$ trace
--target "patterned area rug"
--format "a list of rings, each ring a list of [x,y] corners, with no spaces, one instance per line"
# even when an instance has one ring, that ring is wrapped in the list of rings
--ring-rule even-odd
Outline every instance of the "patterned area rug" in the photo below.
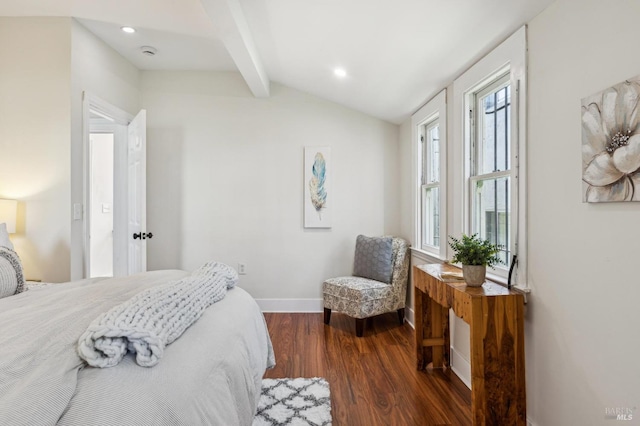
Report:
[[[298,378],[294,379],[287,378],[283,379],[262,379],[262,390],[257,412],[253,422],[253,426],[273,426],[280,425],[303,426],[330,426],[332,422],[329,384],[322,378]]]

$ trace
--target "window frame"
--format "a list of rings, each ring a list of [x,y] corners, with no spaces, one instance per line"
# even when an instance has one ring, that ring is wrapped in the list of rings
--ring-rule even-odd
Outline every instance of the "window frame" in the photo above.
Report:
[[[508,69],[503,73],[490,77],[488,82],[481,85],[469,94],[469,103],[470,113],[468,117],[471,121],[469,138],[470,148],[470,165],[468,181],[468,205],[469,213],[468,234],[480,234],[481,230],[476,225],[476,216],[482,213],[477,210],[476,194],[474,190],[478,182],[487,180],[505,178],[510,178],[508,197],[509,217],[517,206],[514,203],[514,196],[517,192],[517,187],[515,191],[510,187],[518,179],[514,171],[514,165],[517,166],[517,158],[513,159],[513,135],[510,135],[510,149],[509,167],[504,170],[496,170],[489,172],[481,172],[484,145],[482,141],[484,129],[481,124],[481,117],[484,112],[482,101],[487,95],[498,92],[511,84]],[[507,262],[511,261],[511,255],[514,251],[513,236],[513,217],[510,217],[507,233],[509,244],[505,251]],[[509,263],[505,265],[498,264],[494,268],[496,274],[507,278]],[[513,91],[511,91],[511,108],[508,120],[513,121]],[[496,209],[496,221],[499,222],[499,213]],[[498,228],[493,231],[498,233]]]
[[[438,233],[439,245],[428,244],[426,236],[427,230],[426,222],[429,221],[430,227],[434,227],[436,220],[434,215],[427,218],[428,191],[438,189],[438,207],[442,200],[440,184],[441,180],[441,171],[439,170],[438,180],[429,181],[429,176],[432,171],[430,166],[432,162],[429,156],[430,150],[430,131],[437,127],[439,132],[441,124],[439,114],[420,126],[420,141],[422,150],[420,177],[421,180],[420,199],[421,208],[420,213],[420,248],[425,251],[431,252],[435,254],[439,254],[441,242],[439,232]],[[440,137],[438,134],[438,151],[440,151]],[[438,223],[440,220],[440,212],[438,208]]]
[[[473,163],[472,159],[473,139],[476,129],[469,112],[476,99],[476,94],[500,77],[508,73],[511,87],[511,106],[510,187],[511,227],[510,233],[513,237],[510,242],[510,252],[518,255],[518,262],[512,278],[512,285],[522,289],[527,289],[526,184],[526,101],[527,87],[526,74],[527,58],[525,25],[455,80],[453,86],[453,131],[452,138],[455,142],[452,147],[453,155],[460,159],[460,165],[454,164],[454,175],[460,176],[453,185],[453,219],[452,236],[471,232],[472,211],[471,206],[472,186],[471,180]],[[490,279],[506,284],[508,275],[507,268],[488,269],[487,274]]]
[[[440,260],[445,260],[447,253],[447,121],[446,90],[443,90],[429,101],[412,116],[412,125],[413,167],[413,190],[414,239],[413,250],[423,253]],[[439,246],[425,245],[424,236],[424,197],[426,189],[438,187],[439,209]],[[426,143],[426,126],[430,126],[438,122],[439,142],[439,182],[435,183],[423,182],[423,176],[426,146],[422,143]],[[424,142],[419,139],[424,136]]]

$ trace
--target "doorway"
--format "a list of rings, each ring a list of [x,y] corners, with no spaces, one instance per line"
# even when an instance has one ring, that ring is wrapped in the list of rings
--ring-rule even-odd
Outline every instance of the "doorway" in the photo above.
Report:
[[[90,218],[89,225],[90,258],[89,263],[89,277],[113,277],[113,208],[114,154],[114,132],[107,133],[90,133],[89,153],[90,157],[90,193],[88,209]]]
[[[99,110],[89,109],[88,132],[85,148],[85,257],[84,276],[88,278],[120,276],[126,275],[127,265],[121,263],[126,262],[126,256],[120,254],[127,241],[121,241],[126,238],[126,197],[126,166],[121,163],[126,161],[127,125]]]
[[[84,139],[84,248],[83,276],[87,278],[112,276],[116,277],[146,271],[146,240],[153,237],[146,229],[146,113],[143,109],[135,117],[85,92],[83,105]]]

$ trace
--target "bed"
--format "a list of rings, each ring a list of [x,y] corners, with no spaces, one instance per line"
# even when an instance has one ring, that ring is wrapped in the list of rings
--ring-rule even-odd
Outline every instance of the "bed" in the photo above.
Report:
[[[266,369],[274,365],[273,351],[262,313],[253,298],[240,287],[230,288],[224,298],[207,308],[200,318],[166,349],[160,362],[151,369],[139,366],[132,355],[128,355],[116,366],[108,368],[91,368],[78,356],[77,345],[79,337],[93,320],[102,313],[128,300],[141,291],[184,278],[188,273],[176,270],[148,272],[124,278],[92,279],[47,286],[35,286],[21,293],[0,299],[0,424],[21,425],[251,425],[260,394],[262,376]]]

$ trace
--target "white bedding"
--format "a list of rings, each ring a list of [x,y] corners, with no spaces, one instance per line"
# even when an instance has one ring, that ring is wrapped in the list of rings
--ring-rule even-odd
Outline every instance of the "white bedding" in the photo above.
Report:
[[[76,345],[79,336],[99,314],[128,299],[141,290],[187,276],[183,271],[157,271],[126,278],[89,280],[40,288],[0,300],[0,424],[31,425],[250,425],[259,396],[262,376],[266,368],[274,364],[273,353],[263,317],[256,303],[246,292],[239,288],[229,290],[226,297],[206,310],[202,317],[165,351],[163,360],[153,368],[139,367],[129,355],[118,366],[107,369],[97,369],[86,366],[77,354]]]

